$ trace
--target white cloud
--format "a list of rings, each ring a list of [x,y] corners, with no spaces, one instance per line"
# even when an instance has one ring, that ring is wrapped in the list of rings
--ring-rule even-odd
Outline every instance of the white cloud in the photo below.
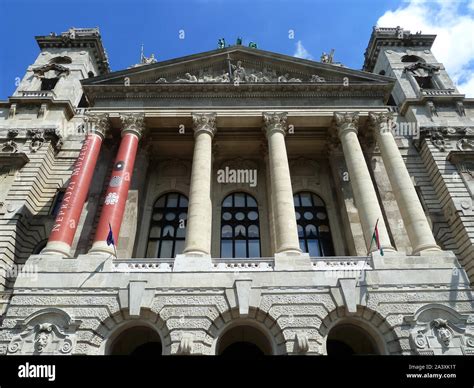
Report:
[[[458,89],[469,97],[474,97],[474,0],[408,0],[395,10],[386,11],[377,21],[377,25],[383,27],[391,27],[400,26],[409,30],[413,33],[421,30],[424,33],[430,33],[438,35],[431,50],[439,62],[443,63],[452,79],[457,85]]]
[[[310,60],[313,59],[312,55],[306,50],[301,41],[302,40],[298,40],[296,44],[296,50],[293,56],[299,58],[306,59]]]

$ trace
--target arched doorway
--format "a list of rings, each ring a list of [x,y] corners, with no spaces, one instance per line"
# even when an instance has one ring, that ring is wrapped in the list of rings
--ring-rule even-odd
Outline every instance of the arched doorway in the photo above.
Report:
[[[112,355],[130,355],[138,357],[152,358],[157,357],[162,355],[162,346],[160,337],[156,331],[146,326],[135,326],[125,330],[119,334],[111,344],[109,354]]]
[[[247,359],[252,358],[258,358],[272,354],[272,346],[268,338],[262,331],[255,327],[248,325],[240,325],[231,328],[224,332],[218,342],[216,354],[230,358],[243,358]]]
[[[381,353],[375,339],[373,337],[368,331],[358,325],[347,323],[338,324],[330,330],[327,339],[326,346],[327,354],[331,356],[344,356],[368,354],[376,355]]]

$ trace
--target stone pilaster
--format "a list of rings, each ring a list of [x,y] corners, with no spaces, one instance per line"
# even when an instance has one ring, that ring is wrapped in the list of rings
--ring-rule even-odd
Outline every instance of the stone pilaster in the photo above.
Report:
[[[387,231],[382,213],[365,158],[358,139],[358,124],[359,116],[357,112],[351,113],[343,113],[336,112],[334,116],[337,128],[338,135],[341,143],[349,174],[351,184],[355,201],[359,215],[366,245],[369,250],[375,226],[378,219],[378,228],[381,247],[393,251]],[[372,244],[371,251],[377,250],[376,244]]]
[[[413,253],[417,253],[423,250],[439,250],[434,238],[415,189],[407,169],[391,131],[393,120],[392,114],[388,112],[381,113],[370,113],[369,117],[374,128],[375,136],[379,145],[382,157],[405,227],[413,249]]]

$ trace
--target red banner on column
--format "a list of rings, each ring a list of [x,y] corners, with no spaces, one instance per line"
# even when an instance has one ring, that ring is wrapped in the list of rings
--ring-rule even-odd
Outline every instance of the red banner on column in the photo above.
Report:
[[[75,163],[73,171],[60,208],[51,232],[48,242],[63,242],[71,246],[82,210],[89,191],[90,185],[94,173],[102,142],[102,137],[93,133],[87,136]]]
[[[117,244],[119,233],[123,218],[134,166],[136,156],[138,147],[139,139],[134,133],[126,133],[122,138],[113,169],[109,185],[106,194],[95,237],[94,242],[105,242],[109,231],[109,222],[113,232],[115,243]]]

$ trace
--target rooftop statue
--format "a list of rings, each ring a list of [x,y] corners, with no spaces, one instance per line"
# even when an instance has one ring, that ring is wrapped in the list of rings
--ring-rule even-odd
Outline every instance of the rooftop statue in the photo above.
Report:
[[[225,40],[224,38],[220,38],[219,40],[218,38],[218,49],[222,49],[225,48]]]

